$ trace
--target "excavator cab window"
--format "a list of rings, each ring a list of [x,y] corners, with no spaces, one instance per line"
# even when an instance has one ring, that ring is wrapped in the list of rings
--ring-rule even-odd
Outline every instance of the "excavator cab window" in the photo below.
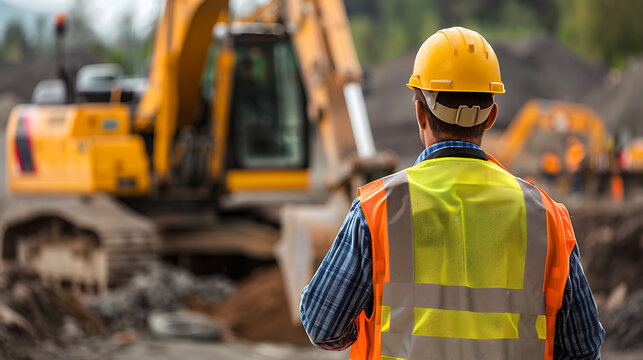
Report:
[[[307,164],[307,122],[305,110],[305,100],[300,76],[292,47],[288,39],[274,36],[242,35],[235,38],[236,65],[231,117],[232,168],[304,168]]]

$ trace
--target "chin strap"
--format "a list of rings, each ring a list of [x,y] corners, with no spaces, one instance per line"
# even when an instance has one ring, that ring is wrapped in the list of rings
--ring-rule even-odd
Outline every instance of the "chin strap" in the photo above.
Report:
[[[463,127],[472,127],[483,123],[488,117],[494,104],[486,108],[482,109],[477,104],[471,107],[464,105],[460,105],[457,109],[448,107],[441,104],[436,101],[438,92],[425,90],[421,90],[426,100],[426,102],[431,112],[440,120],[450,124],[454,124]]]

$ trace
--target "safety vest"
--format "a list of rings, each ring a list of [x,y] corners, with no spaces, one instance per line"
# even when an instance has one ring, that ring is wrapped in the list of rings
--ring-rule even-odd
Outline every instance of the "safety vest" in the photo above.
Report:
[[[369,317],[364,311],[357,317],[358,337],[351,350],[351,359],[522,359],[553,359],[556,312],[561,306],[564,289],[569,270],[569,257],[576,241],[568,213],[564,206],[553,201],[539,188],[512,175],[491,157],[478,150],[466,150],[470,154],[463,157],[438,157],[423,161],[415,166],[366,185],[359,189],[361,205],[372,236],[373,278],[373,310]]]

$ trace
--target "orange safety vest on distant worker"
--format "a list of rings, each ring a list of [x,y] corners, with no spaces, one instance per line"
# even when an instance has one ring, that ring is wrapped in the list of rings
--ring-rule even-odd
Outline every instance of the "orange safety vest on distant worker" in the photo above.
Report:
[[[548,151],[543,154],[541,158],[541,169],[545,174],[550,175],[559,175],[561,171],[561,163],[559,157],[554,153]]]
[[[580,169],[581,165],[584,160],[586,155],[585,146],[578,140],[571,143],[567,148],[565,154],[565,160],[568,172],[571,174],[578,172]]]
[[[556,314],[561,305],[569,268],[569,256],[576,242],[568,213],[564,206],[553,201],[539,188],[512,175],[489,155],[489,160],[459,157],[430,158],[412,167],[359,188],[361,205],[372,236],[374,306],[370,318],[363,312],[357,317],[358,337],[351,349],[350,359],[416,359],[553,359]]]

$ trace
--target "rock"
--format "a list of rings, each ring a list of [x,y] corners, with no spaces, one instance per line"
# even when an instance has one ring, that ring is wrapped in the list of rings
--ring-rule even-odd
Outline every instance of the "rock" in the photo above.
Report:
[[[0,324],[9,328],[17,328],[32,337],[35,337],[35,332],[31,324],[22,316],[15,311],[4,304],[0,303]]]
[[[75,319],[69,316],[65,316],[63,319],[62,336],[65,338],[71,339],[80,337],[84,335],[84,333]]]
[[[132,329],[127,329],[129,330],[120,331],[116,333],[113,334],[111,338],[113,344],[114,344],[118,346],[122,346],[130,344],[138,340],[138,336],[136,331]]]
[[[148,318],[148,325],[150,330],[156,335],[166,337],[178,337],[198,339],[204,340],[221,339],[223,332],[223,326],[222,324],[203,314],[190,311],[176,311],[174,312],[159,312],[151,313]]]
[[[612,291],[606,301],[605,306],[605,310],[610,311],[614,310],[617,308],[622,306],[625,301],[627,293],[627,286],[624,282],[615,287]]]

